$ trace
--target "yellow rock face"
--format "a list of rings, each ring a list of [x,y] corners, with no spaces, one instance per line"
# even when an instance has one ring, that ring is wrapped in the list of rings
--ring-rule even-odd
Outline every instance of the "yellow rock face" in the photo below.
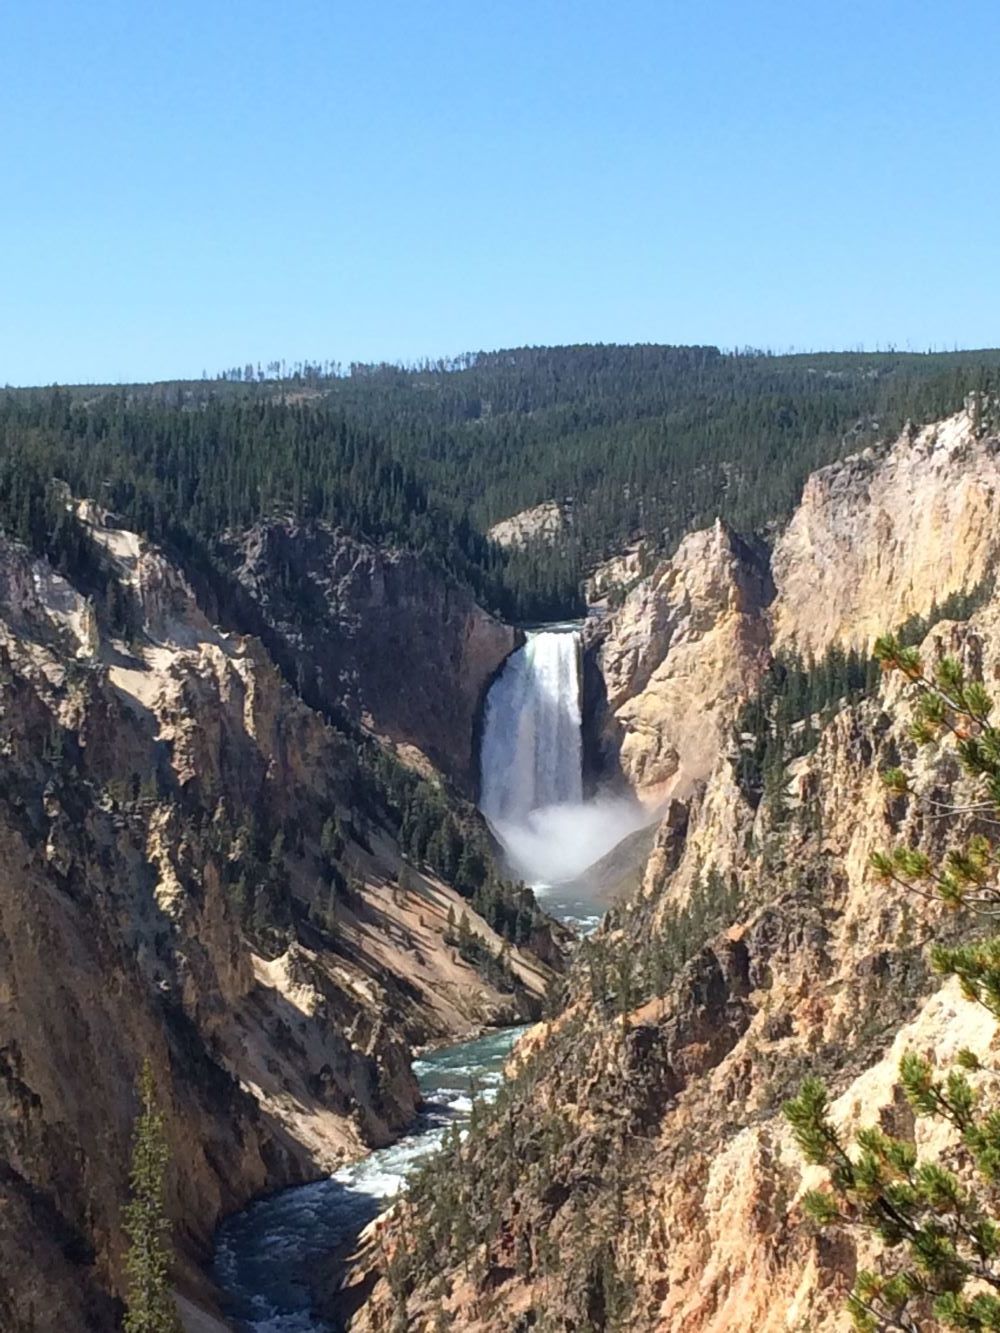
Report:
[[[1000,555],[1000,442],[978,436],[972,417],[966,412],[902,437],[883,451],[870,450],[813,474],[806,483],[801,502],[768,559],[720,524],[684,538],[675,554],[638,585],[606,623],[596,658],[607,688],[609,746],[617,751],[624,777],[647,801],[686,795],[712,771],[739,701],[753,691],[772,652],[790,650],[819,658],[833,645],[867,649],[878,635],[896,629],[912,615],[926,615],[954,593],[971,591],[993,570]]]
[[[90,601],[49,566],[0,536],[0,1084],[0,1153],[11,1168],[0,1180],[0,1325],[6,1333],[116,1326],[112,1297],[122,1284],[123,1222],[137,1070],[149,1056],[167,1117],[174,1165],[168,1206],[178,1220],[179,1280],[193,1297],[217,1221],[256,1193],[316,1175],[390,1139],[411,1121],[420,1095],[409,1061],[410,1044],[470,1036],[483,1025],[521,1018],[516,998],[484,979],[450,943],[448,919],[462,916],[494,958],[503,942],[455,890],[403,862],[397,845],[373,817],[362,842],[346,835],[351,890],[337,899],[334,927],[303,930],[304,944],[279,936],[271,949],[250,934],[232,869],[273,878],[305,915],[325,892],[320,845],[322,812],[351,817],[355,749],[292,691],[259,640],[223,633],[207,621],[182,573],[158,550],[87,506],[82,514],[134,612],[132,643],[111,636]],[[514,948],[510,963],[524,993],[541,998],[549,973],[543,964]],[[282,835],[262,857],[247,826],[265,811]]]
[[[924,615],[951,594],[972,589],[994,565],[1000,546],[998,499],[1000,495],[1000,451],[997,440],[979,438],[970,414],[963,412],[940,423],[904,435],[881,456],[873,450],[813,474],[805,486],[800,505],[774,550],[772,566],[777,591],[773,614],[775,644],[819,656],[833,643],[866,649],[879,634],[895,628],[912,615]]]
[[[610,620],[597,657],[607,690],[608,728],[619,752],[622,772],[639,794],[651,802],[686,793],[714,767],[726,724],[740,698],[752,690],[767,660],[769,580],[763,560],[720,521],[713,528],[687,536],[672,559],[664,562],[634,589]]]

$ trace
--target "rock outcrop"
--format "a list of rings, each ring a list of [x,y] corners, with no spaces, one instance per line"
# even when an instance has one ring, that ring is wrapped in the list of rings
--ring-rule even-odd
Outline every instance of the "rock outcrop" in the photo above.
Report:
[[[616,601],[624,596],[626,591],[637,583],[642,573],[644,552],[641,543],[630,547],[622,553],[602,561],[590,574],[586,580],[584,589],[588,606],[605,606],[609,600]]]
[[[606,698],[602,742],[608,765],[616,764],[629,784],[649,801],[687,793],[712,770],[737,702],[753,690],[769,658],[770,638],[767,615],[772,591],[765,553],[749,545],[720,521],[712,529],[694,533],[683,539],[676,553],[633,589],[617,612],[588,630],[588,653],[603,679]]]
[[[443,772],[471,794],[476,786],[475,726],[489,683],[521,639],[517,631],[482,611],[468,591],[409,551],[380,548],[317,523],[305,528],[273,522],[257,526],[225,544],[226,556],[237,582],[262,620],[258,630],[307,698],[326,710],[340,711],[398,749],[402,757]]]
[[[214,629],[198,606],[183,572],[147,543],[87,505],[79,512],[104,563],[106,589],[92,599],[20,546],[0,539],[0,1326],[10,1333],[117,1327],[122,1289],[123,1222],[137,1071],[150,1058],[169,1127],[173,1162],[168,1196],[180,1255],[179,1283],[196,1304],[207,1301],[201,1272],[218,1219],[259,1192],[315,1175],[397,1135],[411,1119],[420,1096],[408,1058],[413,1044],[458,1037],[536,1012],[550,972],[536,957],[513,948],[504,989],[461,958],[449,938],[449,919],[464,914],[486,957],[496,959],[505,943],[454,889],[402,856],[363,751],[293,693],[259,640]],[[452,626],[475,658],[478,617],[460,603]],[[502,636],[485,625],[486,670],[503,650]],[[407,663],[396,657],[401,689],[408,688]]]
[[[500,546],[517,549],[532,543],[554,545],[572,525],[573,503],[570,498],[559,501],[550,500],[522,511],[493,525],[486,534]]]

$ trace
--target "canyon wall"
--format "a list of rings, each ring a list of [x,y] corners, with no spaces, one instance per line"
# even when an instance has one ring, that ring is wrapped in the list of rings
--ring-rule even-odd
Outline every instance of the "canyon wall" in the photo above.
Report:
[[[297,697],[258,639],[217,630],[202,613],[182,570],[149,544],[85,504],[78,512],[104,570],[104,586],[79,587],[14,543],[0,540],[0,1326],[12,1333],[54,1328],[106,1330],[117,1325],[122,1289],[123,1217],[138,1068],[149,1057],[169,1129],[172,1163],[168,1189],[183,1291],[207,1309],[212,1302],[201,1274],[219,1218],[259,1192],[318,1174],[396,1135],[411,1119],[420,1095],[408,1061],[412,1044],[459,1037],[537,1013],[551,972],[535,955],[508,946],[463,896],[420,863],[402,858],[378,758]],[[442,614],[449,672],[469,670],[467,723],[476,691],[506,650],[504,633],[428,576],[426,616]],[[358,550],[368,591],[354,613],[391,634],[393,563]],[[460,956],[449,933],[463,913],[487,968]],[[386,690],[394,666],[404,695],[416,675],[400,655],[383,663],[377,688]],[[502,952],[510,961],[502,977],[492,964]]]
[[[599,743],[606,771],[618,771],[639,795],[653,803],[675,796],[686,797],[707,777],[726,741],[738,701],[752,694],[772,654],[792,651],[818,659],[833,646],[866,650],[878,635],[897,628],[913,616],[927,616],[953,594],[968,594],[993,576],[1000,551],[1000,526],[996,521],[1000,479],[1000,441],[981,426],[973,404],[961,413],[918,430],[909,427],[897,441],[819,470],[807,480],[800,503],[771,550],[741,538],[722,523],[683,538],[676,552],[633,588],[620,607],[587,627],[590,665],[603,679],[606,699]]]
[[[661,563],[627,595],[622,606],[603,621],[587,625],[588,653],[603,679],[605,694],[602,747],[631,786],[651,802],[673,793],[686,794],[711,771],[737,700],[749,694],[768,660],[769,639],[767,609],[773,593],[765,552],[754,548],[719,520],[713,528],[684,537],[674,557]]]
[[[808,722],[814,733],[766,798],[746,782],[743,744],[731,731],[738,703],[754,690],[772,654],[793,645],[807,654],[869,640],[913,615],[929,617],[949,593],[974,594],[960,620],[938,619],[921,646],[925,663],[953,655],[996,696],[1000,687],[1000,601],[989,577],[996,554],[997,444],[968,412],[814,477],[776,550],[770,573],[722,527],[692,537],[635,592],[592,642],[607,681],[608,727],[619,727],[622,772],[666,806],[642,890],[611,913],[572,971],[566,1012],[531,1033],[515,1053],[508,1090],[466,1144],[437,1166],[438,1196],[418,1181],[410,1200],[371,1230],[346,1276],[331,1270],[327,1289],[332,1308],[362,1289],[368,1297],[351,1330],[454,1328],[462,1333],[630,1329],[630,1333],[726,1333],[734,1329],[844,1333],[852,1326],[843,1304],[858,1269],[877,1260],[878,1244],[853,1232],[816,1231],[802,1215],[801,1196],[822,1174],[804,1167],[780,1108],[811,1072],[831,1087],[834,1119],[845,1131],[875,1122],[937,1153],[955,1146],[936,1124],[915,1123],[896,1084],[899,1055],[914,1048],[948,1064],[962,1047],[982,1055],[995,1046],[996,1023],[928,965],[929,943],[963,939],[971,924],[963,915],[877,879],[870,854],[902,841],[938,858],[979,826],[971,781],[963,777],[951,743],[919,751],[909,737],[912,702],[897,676],[877,680],[854,701],[834,700]],[[901,762],[914,775],[909,795],[888,793],[880,773]],[[675,700],[680,679],[689,680],[702,734]],[[942,820],[942,802],[960,813]]]
[[[1000,542],[996,513],[1000,494],[1000,439],[982,428],[973,403],[966,410],[942,422],[907,430],[889,449],[871,450],[816,472],[807,482],[798,508],[773,548],[772,569],[777,591],[773,617],[775,644],[819,657],[832,643],[866,649],[877,636],[959,593],[968,592],[995,571]]]
[[[224,555],[237,583],[262,621],[261,629],[275,652],[286,660],[305,697],[324,708],[338,710],[394,746],[407,761],[438,769],[474,795],[477,776],[474,730],[487,687],[506,658],[522,640],[517,631],[484,612],[465,589],[409,551],[377,547],[317,523],[304,528],[284,523],[261,524],[223,544]]]
[[[379,550],[325,528],[269,523],[222,544],[227,632],[206,618],[181,567],[90,505],[79,512],[106,570],[103,584],[75,584],[12,542],[0,547],[0,1324],[14,1333],[113,1327],[120,1314],[122,1226],[136,1072],[150,1058],[170,1125],[180,1288],[203,1309],[212,1305],[201,1273],[217,1219],[259,1191],[308,1177],[393,1136],[410,1118],[418,1096],[407,1058],[413,1043],[466,1036],[483,1024],[536,1016],[558,952],[546,927],[535,951],[512,949],[506,975],[494,970],[504,942],[464,896],[399,847],[403,818],[381,737],[412,767],[474,786],[473,729],[483,690],[517,638],[414,556]],[[829,1080],[843,1126],[873,1120],[911,1132],[893,1077],[901,1049],[985,1050],[994,1027],[928,970],[926,944],[962,923],[873,879],[869,853],[901,838],[940,855],[956,832],[929,803],[968,798],[952,750],[917,756],[907,735],[908,703],[891,681],[807,720],[817,733],[767,798],[747,787],[734,720],[778,653],[860,645],[955,593],[974,594],[975,611],[931,629],[924,656],[957,653],[994,691],[1000,681],[1000,607],[992,593],[1000,448],[972,410],[816,474],[771,554],[721,525],[690,535],[587,636],[605,696],[599,721],[606,762],[663,814],[642,887],[584,948],[562,1016],[527,1039],[500,1104],[421,1196],[375,1227],[347,1283],[372,1296],[351,1323],[358,1330],[608,1330],[847,1329],[842,1296],[869,1252],[849,1237],[815,1236],[800,1216],[804,1173],[779,1109],[809,1071]],[[917,772],[914,796],[887,797],[878,772],[901,759]],[[464,913],[484,967],[458,954],[448,924]]]

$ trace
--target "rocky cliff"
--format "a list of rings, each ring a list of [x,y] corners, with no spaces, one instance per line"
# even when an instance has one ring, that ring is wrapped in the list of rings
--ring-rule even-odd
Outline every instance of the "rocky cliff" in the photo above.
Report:
[[[765,553],[747,543],[720,521],[711,529],[687,536],[674,555],[634,588],[616,613],[588,627],[588,654],[603,680],[605,696],[601,742],[607,765],[616,765],[630,785],[649,801],[675,794],[685,795],[712,770],[737,701],[753,690],[768,659],[770,636],[767,612],[773,592]]]
[[[258,639],[217,631],[201,612],[183,572],[159,551],[88,505],[78,511],[102,572],[101,585],[81,588],[15,543],[0,542],[0,1326],[12,1333],[115,1328],[122,1288],[122,1224],[138,1069],[149,1057],[169,1126],[173,1163],[169,1184],[183,1289],[203,1305],[210,1301],[200,1274],[218,1218],[258,1192],[315,1174],[397,1134],[413,1115],[419,1093],[409,1065],[410,1044],[455,1037],[535,1012],[550,973],[536,956],[509,947],[452,886],[398,849],[399,801],[416,787],[391,785],[392,761],[337,730],[294,693]],[[402,695],[418,688],[401,652],[414,611],[394,582],[405,562],[339,546],[337,589],[364,587],[351,614],[378,622],[384,653],[376,684],[387,700],[393,669]],[[425,616],[440,614],[449,656],[440,681],[464,679],[466,714],[453,731],[455,764],[463,763],[476,693],[506,649],[505,633],[427,575]],[[471,963],[458,955],[447,924],[464,913],[478,951]],[[313,625],[310,641],[319,660],[324,634]],[[447,796],[436,787],[433,808],[449,809]],[[285,529],[282,550],[295,551],[294,536]]]
[[[573,519],[573,503],[571,499],[547,501],[522,511],[493,525],[488,532],[488,536],[499,545],[517,549],[533,543],[553,545],[571,528]]]
[[[260,631],[308,700],[325,709],[339,710],[396,747],[406,760],[433,766],[473,793],[476,785],[475,726],[488,685],[519,640],[518,632],[484,612],[465,589],[409,551],[380,548],[316,523],[303,529],[288,523],[261,524],[223,544],[226,561],[261,622]]]
[[[966,592],[994,573],[1000,544],[996,513],[1000,494],[1000,438],[984,429],[973,401],[966,410],[945,421],[907,430],[889,448],[870,450],[812,474],[793,518],[774,546],[772,569],[777,591],[774,607],[775,643],[819,656],[833,643],[866,648],[877,635],[944,602],[952,594]]]
[[[330,1301],[337,1308],[341,1283],[369,1294],[351,1330],[600,1331],[719,1333],[741,1329],[847,1333],[844,1299],[858,1268],[877,1259],[877,1246],[850,1233],[814,1231],[798,1203],[816,1174],[804,1168],[780,1109],[807,1073],[820,1073],[834,1091],[834,1119],[845,1129],[874,1122],[925,1144],[932,1130],[914,1123],[897,1087],[898,1056],[914,1048],[947,1063],[963,1046],[981,1055],[995,1045],[995,1022],[928,967],[928,941],[959,937],[968,924],[938,904],[881,883],[870,870],[870,854],[901,840],[938,857],[978,825],[952,746],[918,752],[909,737],[910,702],[896,680],[877,681],[852,701],[834,699],[803,726],[767,796],[747,781],[744,751],[731,726],[740,695],[754,690],[771,654],[793,644],[818,656],[832,645],[863,641],[914,614],[929,616],[950,592],[979,590],[968,620],[938,620],[921,649],[926,661],[953,654],[997,697],[1000,680],[1000,602],[988,582],[998,529],[992,475],[998,445],[967,412],[935,429],[908,433],[889,449],[817,474],[774,554],[773,574],[721,527],[696,536],[629,598],[592,647],[606,671],[609,724],[621,727],[622,769],[635,784],[670,793],[644,885],[632,900],[612,912],[574,970],[564,1014],[531,1034],[517,1051],[508,1088],[468,1141],[435,1166],[435,1189],[418,1179],[409,1202],[372,1231],[346,1278],[331,1274]],[[915,775],[910,795],[888,794],[880,772],[902,761]],[[678,702],[682,678],[707,714],[704,742]],[[943,578],[935,582],[926,507],[933,506]],[[906,493],[921,541],[906,535]]]
[[[834,645],[867,649],[876,636],[916,616],[925,617],[955,594],[967,594],[992,579],[1000,552],[1000,528],[995,521],[1000,485],[1000,439],[984,429],[972,403],[963,413],[920,429],[908,428],[897,441],[819,470],[808,479],[799,505],[771,551],[740,538],[723,524],[684,537],[676,552],[633,588],[619,608],[588,628],[590,664],[603,680],[605,697],[600,739],[605,771],[619,770],[629,784],[649,801],[688,795],[712,770],[739,700],[751,694],[772,655],[791,651],[818,659]]]

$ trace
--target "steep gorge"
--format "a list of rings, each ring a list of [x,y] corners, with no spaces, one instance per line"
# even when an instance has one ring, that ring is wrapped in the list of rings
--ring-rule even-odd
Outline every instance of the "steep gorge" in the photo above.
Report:
[[[260,618],[261,628],[299,686],[304,697],[322,709],[340,711],[393,747],[403,759],[426,770],[443,772],[471,796],[476,786],[475,726],[490,681],[521,639],[519,632],[480,609],[467,589],[441,574],[412,551],[367,543],[319,523],[304,525],[264,522],[222,543],[222,558],[240,595],[235,600],[243,619]]]
[[[676,555],[635,588],[591,643],[607,685],[607,752],[640,792],[667,804],[641,892],[611,913],[571,976],[568,1008],[518,1047],[506,1093],[469,1142],[435,1167],[435,1189],[422,1180],[362,1250],[349,1280],[377,1283],[351,1329],[560,1330],[845,1330],[843,1301],[857,1267],[872,1257],[851,1238],[815,1234],[797,1206],[809,1178],[779,1109],[807,1072],[820,1072],[833,1087],[837,1121],[913,1128],[895,1086],[898,1056],[914,1046],[946,1059],[962,1046],[982,1054],[993,1040],[993,1023],[928,970],[926,943],[964,928],[959,920],[872,878],[869,855],[899,839],[938,855],[975,824],[937,819],[933,802],[965,803],[968,793],[949,746],[919,756],[907,735],[909,708],[897,684],[880,685],[859,702],[835,704],[812,721],[819,734],[805,754],[787,761],[778,798],[762,800],[742,787],[733,720],[776,654],[791,645],[819,657],[833,646],[858,644],[914,615],[929,616],[950,593],[979,591],[981,605],[966,622],[940,621],[926,637],[925,659],[954,654],[995,693],[1000,677],[1000,605],[992,588],[1000,526],[995,522],[1000,443],[979,422],[974,406],[956,417],[815,475],[769,563],[721,525],[683,541]],[[879,772],[903,758],[915,773],[912,796],[887,795]]]
[[[17,1333],[113,1327],[120,1311],[122,1227],[135,1071],[150,1056],[170,1124],[180,1283],[189,1314],[217,1312],[204,1272],[216,1222],[261,1191],[311,1178],[392,1140],[411,1122],[419,1096],[408,1058],[414,1045],[466,1037],[484,1026],[536,1018],[560,957],[559,933],[509,887],[473,894],[469,875],[488,877],[477,819],[458,793],[475,791],[474,735],[485,690],[520,638],[412,554],[381,549],[323,526],[274,521],[222,541],[214,588],[194,594],[182,565],[90,504],[78,511],[108,577],[104,591],[67,578],[14,543],[0,545],[2,952],[0,1323]],[[599,776],[636,793],[661,819],[639,892],[614,908],[570,975],[565,1012],[522,1042],[498,1108],[371,1234],[349,1274],[355,1329],[582,1330],[842,1329],[842,1295],[863,1253],[810,1233],[797,1210],[803,1173],[778,1107],[809,1068],[832,1083],[843,1122],[901,1117],[893,1071],[903,1045],[984,1050],[993,1030],[928,972],[925,942],[953,924],[871,881],[868,854],[900,836],[938,853],[950,835],[920,799],[962,795],[952,754],[918,762],[915,798],[887,799],[878,770],[911,754],[904,703],[894,686],[822,710],[813,743],[785,765],[778,800],[746,789],[733,721],[781,653],[854,645],[962,591],[982,603],[967,622],[936,625],[924,653],[955,652],[990,685],[1000,679],[1000,607],[992,590],[1000,446],[971,410],[815,474],[771,553],[721,524],[689,535],[601,621],[585,628],[586,669],[603,701],[583,732],[600,739]],[[336,1319],[343,1317],[339,1270],[324,1284]]]
[[[431,780],[405,773],[371,735],[339,730],[292,689],[260,640],[211,625],[178,564],[90,504],[78,514],[105,575],[104,589],[78,585],[15,543],[0,541],[0,891],[0,1325],[11,1333],[114,1328],[121,1312],[124,1206],[137,1069],[150,1058],[169,1127],[173,1163],[168,1203],[177,1228],[180,1289],[198,1306],[214,1308],[203,1272],[217,1220],[259,1192],[314,1176],[396,1136],[413,1118],[420,1094],[409,1064],[413,1045],[464,1036],[537,1013],[560,948],[536,910],[517,905],[520,946],[502,937],[460,892],[423,858],[400,853],[407,808],[440,821],[448,837],[482,838],[475,816],[424,759],[414,759]],[[459,593],[410,564],[413,586],[382,601],[376,624],[388,662],[414,614],[441,615],[442,659],[400,673],[410,690],[463,695],[470,701],[436,758],[459,777],[467,775],[476,698],[513,639]],[[379,710],[394,703],[385,668],[356,714],[371,732],[394,732]],[[354,545],[343,554],[344,579],[385,586]],[[337,566],[336,536],[321,533],[323,560]],[[460,954],[452,935],[462,917],[470,945]],[[423,736],[399,732],[392,740],[419,748]],[[505,890],[496,886],[489,901],[500,911]]]

